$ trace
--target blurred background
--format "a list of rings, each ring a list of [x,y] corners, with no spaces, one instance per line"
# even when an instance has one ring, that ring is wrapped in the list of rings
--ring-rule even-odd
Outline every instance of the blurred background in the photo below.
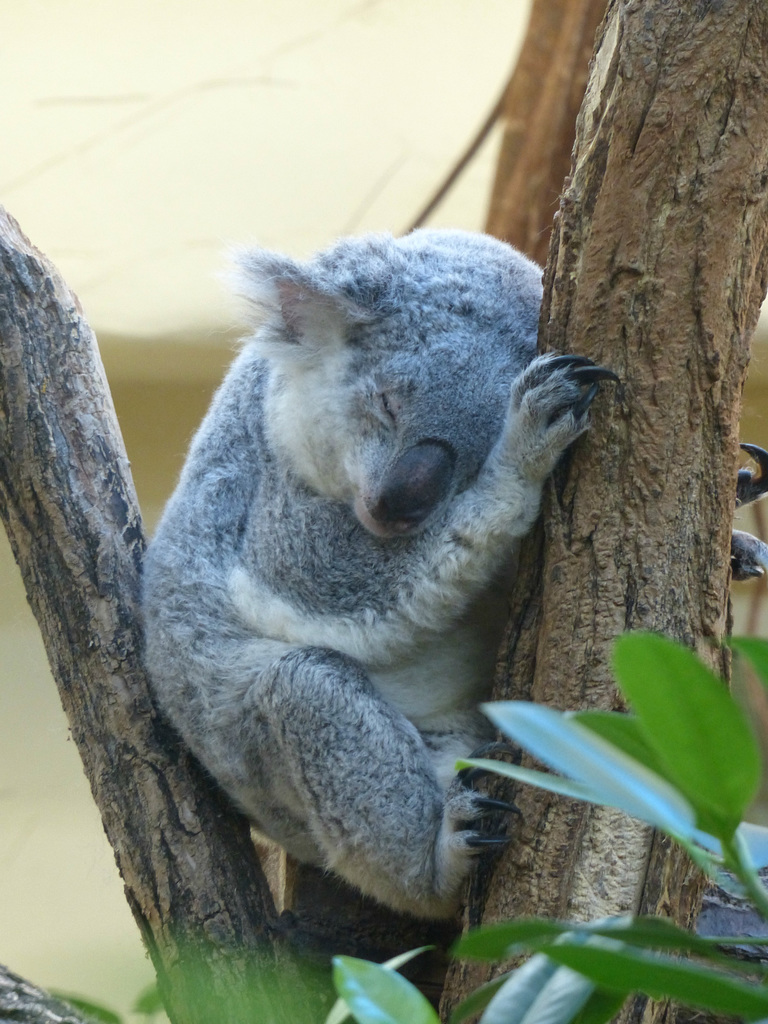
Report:
[[[0,14],[0,199],[35,245],[51,257],[78,296],[98,337],[149,532],[173,486],[187,445],[231,356],[238,335],[237,308],[218,279],[232,243],[255,242],[303,257],[344,233],[406,230],[474,140],[509,80],[527,23],[529,0],[218,0],[125,1],[118,5],[96,0],[17,0]],[[52,681],[38,634],[4,536],[0,541],[0,960],[37,984],[96,999],[124,1013],[152,976]],[[486,223],[502,131],[498,123],[480,143],[428,223],[482,231]],[[749,380],[743,438],[768,447],[766,329],[760,325]],[[767,633],[757,584],[735,594],[737,628]],[[745,514],[738,526],[760,530]]]

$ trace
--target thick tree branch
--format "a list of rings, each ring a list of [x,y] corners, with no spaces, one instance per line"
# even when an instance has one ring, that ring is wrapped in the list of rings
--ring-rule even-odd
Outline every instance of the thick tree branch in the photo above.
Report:
[[[151,954],[173,1021],[210,1022],[208,995],[217,1008],[218,1020],[239,1020],[252,1013],[254,1003],[268,1009],[273,1021],[313,1020],[320,1011],[296,1010],[314,1004],[315,997],[277,933],[274,906],[250,839],[248,825],[215,790],[154,711],[140,657],[141,639],[137,602],[143,540],[139,513],[121,438],[95,340],[78,303],[49,262],[31,246],[12,219],[0,209],[0,509],[33,611],[40,625],[54,677],[125,885],[126,895]],[[192,959],[194,971],[183,970]]]
[[[83,1016],[66,1002],[31,984],[0,965],[0,1024],[69,1024],[93,1024],[92,1019]]]

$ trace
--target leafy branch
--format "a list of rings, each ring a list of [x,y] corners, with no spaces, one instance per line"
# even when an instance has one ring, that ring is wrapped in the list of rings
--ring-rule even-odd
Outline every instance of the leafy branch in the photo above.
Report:
[[[482,768],[561,795],[623,810],[665,832],[707,873],[749,897],[761,914],[768,919],[768,894],[757,872],[768,863],[768,829],[743,820],[763,775],[760,752],[749,721],[721,680],[688,649],[653,633],[631,633],[620,638],[614,649],[614,670],[618,684],[632,712],[562,712],[525,702],[501,702],[483,708],[500,730],[548,767],[550,772],[483,759],[462,760],[457,766]],[[612,1019],[630,994],[640,993],[754,1021],[768,1017],[768,965],[741,961],[731,955],[738,946],[768,946],[768,938],[693,936],[662,917],[616,917],[585,923],[532,919],[515,920],[474,930],[457,942],[455,956],[497,962],[533,952],[528,961],[477,990],[453,1011],[451,1024],[482,1011],[481,1024],[601,1024]],[[439,1018],[422,995],[388,966],[337,957],[335,983],[348,1011],[361,1024],[435,1024]],[[741,669],[746,661],[768,688],[768,642],[745,638],[730,640]],[[344,1019],[337,1004],[333,1024]]]

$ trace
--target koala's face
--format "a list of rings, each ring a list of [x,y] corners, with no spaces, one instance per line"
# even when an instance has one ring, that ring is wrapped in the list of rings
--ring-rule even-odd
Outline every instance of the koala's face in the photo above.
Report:
[[[349,503],[363,526],[380,537],[402,536],[428,527],[454,495],[473,485],[502,429],[512,381],[533,357],[541,289],[540,270],[511,248],[485,236],[425,230],[398,240],[380,236],[342,241],[307,265],[257,250],[241,259],[247,293],[262,309],[262,326],[255,339],[273,368],[265,410],[266,426],[271,440],[303,482],[323,496]]]
[[[357,425],[349,440],[344,462],[346,474],[353,486],[353,508],[359,520],[370,531],[383,537],[409,534],[427,525],[455,494],[472,485],[500,434],[508,403],[511,382],[522,367],[519,358],[513,358],[507,344],[493,349],[493,338],[477,333],[436,331],[422,340],[417,352],[402,351],[382,360],[373,372],[356,375],[354,355],[350,362],[350,383],[354,381],[346,397],[350,420]]]

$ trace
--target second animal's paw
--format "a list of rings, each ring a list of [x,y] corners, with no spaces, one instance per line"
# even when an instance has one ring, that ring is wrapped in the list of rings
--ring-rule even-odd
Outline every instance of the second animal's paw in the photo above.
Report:
[[[586,357],[575,355],[544,356],[535,359],[513,384],[507,430],[510,446],[525,476],[535,480],[542,480],[550,474],[562,452],[587,429],[589,409],[598,392],[600,381],[620,380],[613,371],[595,364]]]
[[[731,541],[731,562],[732,578],[736,581],[743,581],[763,576],[768,566],[768,546],[761,540],[746,532],[733,530]]]
[[[762,576],[768,568],[768,544],[746,532],[734,530],[732,534],[731,551],[731,566],[733,580],[742,581]],[[758,467],[757,472],[747,468],[740,469],[737,477],[736,507],[739,508],[755,501],[768,493],[768,452],[756,445],[742,443],[740,447],[746,452]]]
[[[738,508],[751,503],[768,493],[768,453],[762,448],[754,444],[741,443],[740,448],[748,454],[758,468],[757,473],[748,468],[740,469],[737,476],[736,507]]]

